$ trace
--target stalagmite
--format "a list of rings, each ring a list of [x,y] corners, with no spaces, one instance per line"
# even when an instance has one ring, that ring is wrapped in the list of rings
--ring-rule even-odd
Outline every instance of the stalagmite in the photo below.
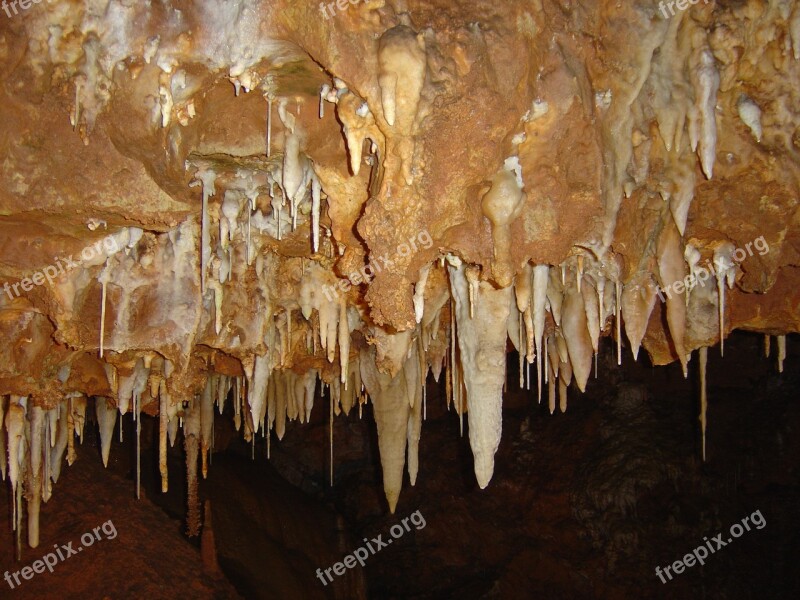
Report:
[[[456,267],[449,265],[448,270],[456,309],[455,313],[458,326],[458,342],[467,400],[470,444],[473,452],[476,477],[480,487],[484,489],[488,485],[494,470],[494,456],[499,444],[502,427],[502,393],[506,362],[506,327],[511,299],[511,288],[494,289],[489,283],[483,282],[479,285],[475,319],[469,319],[468,285],[463,265]]]
[[[117,410],[110,400],[102,397],[97,397],[95,401],[96,414],[99,428],[101,443],[101,454],[104,466],[107,468],[111,444],[113,438],[117,417]]]
[[[701,392],[701,407],[699,420],[701,424],[702,446],[702,460],[705,461],[706,457],[706,437],[707,415],[707,383],[706,379],[707,357],[707,347],[700,347],[699,352],[700,384]]]

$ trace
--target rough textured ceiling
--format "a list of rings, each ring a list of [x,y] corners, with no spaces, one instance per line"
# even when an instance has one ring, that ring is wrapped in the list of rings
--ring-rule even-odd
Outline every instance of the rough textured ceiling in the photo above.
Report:
[[[214,405],[232,396],[245,435],[284,430],[286,418],[303,420],[311,409],[318,376],[328,386],[336,414],[371,399],[378,427],[387,500],[394,509],[406,465],[414,483],[425,377],[445,371],[449,403],[466,412],[478,483],[488,485],[499,436],[508,337],[532,365],[533,389],[547,380],[551,408],[573,379],[584,389],[600,335],[613,336],[625,352],[644,347],[655,364],[687,361],[693,351],[720,343],[720,330],[746,329],[781,336],[798,330],[797,211],[800,138],[800,6],[791,1],[630,2],[533,0],[522,2],[373,1],[329,4],[324,15],[317,1],[45,0],[32,5],[24,0],[0,16],[0,229],[2,355],[0,385],[12,485],[25,480],[32,522],[38,519],[38,497],[49,498],[51,477],[41,466],[49,433],[59,461],[93,396],[107,455],[117,410],[161,414],[163,448],[182,420],[192,478],[191,458],[207,452]]]

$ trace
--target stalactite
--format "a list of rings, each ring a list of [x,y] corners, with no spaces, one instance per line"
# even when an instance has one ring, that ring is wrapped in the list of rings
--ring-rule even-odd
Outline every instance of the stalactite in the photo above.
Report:
[[[583,393],[591,372],[592,359],[593,353],[592,340],[587,327],[587,317],[582,296],[575,287],[569,287],[565,293],[562,317],[563,333],[576,381],[579,388]],[[561,357],[561,362],[566,362],[565,357]]]
[[[777,335],[778,355],[778,369],[779,373],[783,373],[783,364],[786,357],[786,335]]]
[[[49,500],[52,493],[52,488],[50,475],[51,471],[50,462],[50,425],[51,421],[50,416],[52,410],[45,411],[44,422],[44,429],[42,449],[43,458],[42,479],[42,487],[41,498],[46,504]],[[56,413],[57,416],[57,408]]]
[[[544,371],[544,380],[547,384],[550,378],[549,375],[549,338],[545,336],[543,349],[544,361],[543,369]],[[541,398],[539,398],[539,402],[541,402]]]
[[[87,400],[85,396],[81,394],[77,394],[72,397],[72,413],[74,428],[81,444],[82,444],[83,440],[84,427],[86,418]]]
[[[584,309],[586,316],[586,323],[590,336],[593,352],[595,356],[598,350],[599,338],[601,329],[599,309],[597,302],[597,291],[587,277],[579,291],[583,299]]]
[[[250,415],[252,420],[254,433],[257,433],[259,429],[262,409],[267,399],[267,389],[269,382],[272,366],[268,355],[260,356],[256,355],[254,359],[253,376],[248,378],[248,403],[250,407]]]
[[[53,483],[57,483],[60,476],[64,455],[67,445],[67,439],[69,432],[67,421],[67,402],[63,400],[56,409],[58,416],[56,426],[56,440],[50,452],[50,468],[49,475]]]
[[[42,465],[43,453],[46,449],[44,435],[44,429],[45,413],[41,407],[34,405],[29,408],[30,430],[30,443],[28,472],[29,478],[29,484],[27,492],[28,524],[28,542],[31,549],[39,546],[39,521],[43,478]]]
[[[510,286],[512,277],[511,254],[511,240],[510,225],[520,214],[524,205],[525,198],[519,161],[515,156],[506,161],[505,165],[495,176],[492,181],[492,188],[483,196],[481,205],[484,214],[492,224],[492,231],[494,246],[494,257],[492,265],[492,272],[499,285],[504,288]]]
[[[198,488],[197,466],[200,442],[201,419],[199,402],[195,401],[190,402],[189,408],[185,411],[183,430],[186,459],[188,494],[187,532],[190,537],[197,536],[200,531],[201,521]]]
[[[105,323],[107,292],[107,286],[109,279],[108,266],[108,258],[100,275],[101,291],[101,312],[100,323],[99,346],[99,355],[102,359],[104,355]]]
[[[502,427],[502,388],[505,375],[507,323],[511,299],[511,288],[503,288],[496,290],[488,283],[483,282],[479,285],[475,319],[469,318],[468,283],[463,265],[457,267],[450,265],[448,269],[456,309],[455,313],[458,326],[458,339],[468,410],[470,444],[474,455],[476,477],[480,487],[485,488],[491,479],[494,469],[494,455],[499,444]]]
[[[272,109],[273,99],[271,95],[267,95],[268,110],[267,119],[267,158],[271,157],[272,137]]]
[[[136,423],[136,498],[140,500],[141,494],[141,394],[134,392],[134,416]]]
[[[465,274],[469,288],[469,292],[468,296],[469,300],[469,312],[470,318],[474,318],[475,305],[478,299],[477,296],[477,287],[479,283],[479,277],[480,273],[479,268],[473,265],[467,265],[465,268]]]
[[[414,289],[413,303],[414,307],[416,323],[421,323],[424,315],[424,298],[425,290],[428,278],[432,265],[433,264],[429,263],[420,268],[418,279]]]
[[[544,333],[545,315],[545,306],[547,299],[547,291],[549,280],[549,265],[536,265],[533,270],[533,321],[537,366],[537,391],[538,401],[541,402],[542,373],[542,338]]]
[[[350,346],[350,332],[347,311],[347,306],[345,301],[341,301],[339,304],[340,311],[338,324],[339,328],[338,334],[340,355],[340,381],[346,389],[348,384]]]
[[[657,299],[657,289],[649,273],[639,271],[622,290],[618,310],[625,322],[625,331],[629,341],[633,358],[637,360],[639,350],[647,328],[648,323]],[[618,336],[618,352],[621,352],[621,340]],[[619,316],[617,320],[618,326],[620,322]]]
[[[101,443],[101,454],[104,466],[107,468],[111,445],[117,418],[117,409],[110,400],[103,397],[96,397],[95,402],[96,414],[99,428]],[[68,427],[70,439],[72,435],[71,430],[71,426]]]
[[[73,399],[70,397],[67,401],[67,417],[68,439],[67,460],[69,467],[73,464],[77,458],[77,456],[74,447],[74,412],[72,406]]]
[[[319,179],[313,175],[312,182],[312,249],[315,254],[319,251],[320,231],[320,216],[321,194],[321,185]]]
[[[162,493],[166,493],[168,489],[167,441],[169,421],[168,408],[169,399],[166,388],[166,383],[163,379],[160,381],[159,396],[159,469],[161,480],[161,485]]]
[[[200,432],[202,475],[203,479],[207,479],[208,467],[208,453],[212,442],[214,414],[214,398],[213,389],[215,382],[215,375],[209,375],[206,379],[206,383],[200,399],[200,416],[201,428]],[[254,416],[254,423],[258,423],[257,422]]]
[[[333,394],[329,394],[329,403],[330,407],[329,416],[329,461],[330,469],[329,478],[330,486],[333,487],[334,483],[334,401]]]
[[[659,239],[657,251],[657,259],[662,287],[669,289],[677,282],[681,282],[685,279],[686,273],[685,265],[679,232],[671,220],[665,224]],[[681,363],[685,377],[688,377],[687,362],[687,354],[685,349],[684,340],[686,325],[686,304],[682,293],[678,293],[677,289],[673,289],[666,297],[667,313],[667,322],[677,357]]]
[[[559,379],[559,409],[562,414],[566,412],[568,401],[568,387],[571,381],[572,377],[571,365],[568,361],[567,363],[560,364],[559,369],[560,376]]]
[[[419,469],[419,444],[421,436],[422,402],[422,389],[424,385],[424,356],[421,344],[421,339],[417,338],[413,344],[403,370],[410,409],[408,418],[407,433],[407,467],[411,486],[415,485]]]
[[[707,415],[707,382],[706,378],[707,360],[707,347],[700,347],[699,352],[700,386],[701,390],[701,405],[699,421],[701,425],[702,447],[702,459],[704,463],[706,459],[706,437]]]
[[[276,386],[277,392],[275,400],[275,429],[278,440],[282,440],[285,433],[287,412],[287,395],[285,390],[286,386],[286,376],[284,372],[278,372],[279,378],[276,382]]]
[[[724,357],[724,349],[725,327],[724,319],[725,309],[725,285],[727,281],[729,289],[732,285],[735,277],[735,264],[733,263],[732,256],[736,248],[731,242],[723,242],[714,250],[714,259],[715,271],[719,301],[719,319],[720,353]]]
[[[621,302],[622,286],[619,281],[615,281],[615,308],[616,314],[615,318],[616,336],[617,360],[618,366],[621,366],[622,361],[621,338],[621,317],[622,311]]]

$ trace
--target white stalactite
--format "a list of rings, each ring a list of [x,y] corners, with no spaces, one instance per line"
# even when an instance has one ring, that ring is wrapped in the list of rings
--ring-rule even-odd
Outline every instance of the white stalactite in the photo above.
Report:
[[[736,272],[736,267],[733,261],[732,256],[736,249],[733,243],[729,242],[724,242],[715,249],[713,257],[719,300],[719,310],[718,312],[719,318],[720,352],[722,357],[724,354],[725,322],[724,316],[725,312],[725,285],[727,281],[728,287],[732,287]]]
[[[46,449],[46,441],[44,437],[44,428],[45,414],[41,407],[33,405],[29,410],[30,429],[29,472],[29,486],[27,490],[28,526],[28,542],[31,549],[39,546],[39,522],[43,477],[43,470],[42,465],[43,453]]]
[[[591,373],[593,352],[592,339],[587,326],[587,316],[582,295],[577,291],[576,287],[569,286],[565,294],[563,307],[562,320],[563,334],[569,354],[569,359],[563,356],[560,357],[562,362],[570,361],[576,382],[581,392],[585,392],[585,387]]]
[[[104,467],[107,467],[110,451],[111,443],[113,438],[117,417],[117,410],[111,401],[101,397],[97,397],[95,401],[96,407],[96,414],[99,427],[101,442],[101,455]]]
[[[502,429],[502,393],[505,376],[507,323],[511,299],[511,288],[494,289],[490,283],[483,282],[479,285],[475,319],[469,318],[468,283],[463,266],[448,268],[452,292],[455,302],[458,339],[468,410],[470,444],[473,452],[476,477],[479,485],[483,489],[488,485],[494,471],[494,456],[498,448]]]

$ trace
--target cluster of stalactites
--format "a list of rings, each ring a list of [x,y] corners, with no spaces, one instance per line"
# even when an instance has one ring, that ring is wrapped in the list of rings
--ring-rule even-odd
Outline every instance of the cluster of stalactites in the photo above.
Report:
[[[46,410],[33,403],[30,398],[22,396],[0,396],[0,468],[4,480],[8,477],[13,501],[12,529],[17,532],[18,549],[21,537],[23,498],[27,500],[27,519],[28,543],[33,549],[39,545],[39,519],[41,503],[49,500],[60,475],[65,452],[67,461],[71,465],[76,459],[75,436],[82,442],[86,417],[87,398],[80,394],[71,394],[52,409]]]

